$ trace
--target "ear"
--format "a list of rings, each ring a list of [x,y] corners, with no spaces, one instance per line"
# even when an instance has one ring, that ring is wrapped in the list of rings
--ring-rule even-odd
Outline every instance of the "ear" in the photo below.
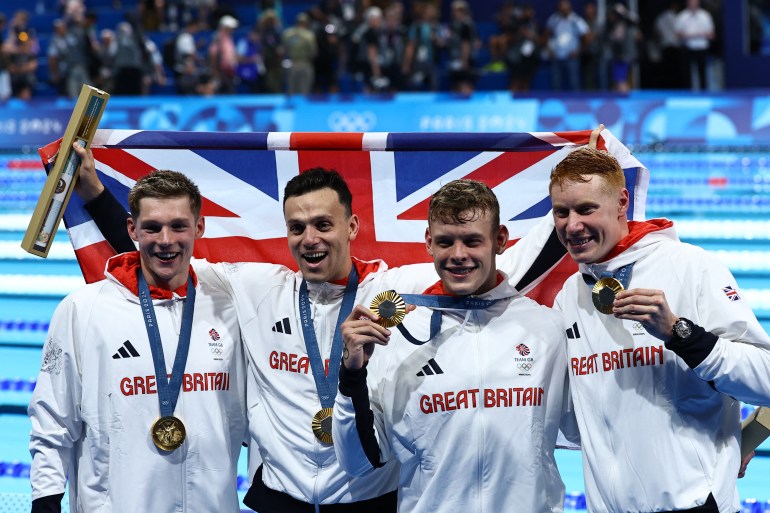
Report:
[[[201,216],[200,215],[196,223],[196,230],[195,239],[201,238],[203,235],[205,231],[205,217]]]
[[[499,225],[498,232],[496,238],[496,254],[501,255],[505,250],[507,246],[509,239],[509,231],[505,225]]]
[[[619,217],[626,217],[628,209],[630,205],[629,192],[625,188],[621,190],[619,198],[619,212],[618,210]]]
[[[360,226],[359,218],[355,213],[350,216],[348,228],[349,230],[349,240],[352,241],[356,239]]]
[[[429,255],[433,256],[432,245],[432,237],[430,231],[430,227],[427,227],[425,233],[425,239],[426,249]]]
[[[130,215],[126,220],[128,233],[131,239],[136,242],[138,241],[138,237],[136,232],[137,228],[136,224],[135,224],[133,219]]]

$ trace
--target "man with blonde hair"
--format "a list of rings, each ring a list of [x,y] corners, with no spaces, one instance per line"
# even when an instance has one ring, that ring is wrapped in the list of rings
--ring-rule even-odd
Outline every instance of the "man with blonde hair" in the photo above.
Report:
[[[589,512],[734,512],[741,509],[735,480],[740,468],[740,401],[761,405],[770,405],[770,339],[758,322],[730,271],[714,255],[678,240],[673,223],[663,218],[640,222],[628,221],[629,195],[620,165],[614,157],[598,149],[578,148],[556,165],[551,175],[550,192],[557,235],[580,270],[568,279],[553,305],[565,315],[571,391],[580,432]]]

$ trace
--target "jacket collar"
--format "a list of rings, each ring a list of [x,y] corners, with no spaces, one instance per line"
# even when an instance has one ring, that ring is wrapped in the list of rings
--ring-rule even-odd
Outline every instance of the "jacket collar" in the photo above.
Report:
[[[137,270],[140,266],[140,258],[138,250],[114,256],[108,260],[105,274],[111,277],[121,284],[133,294],[138,297],[138,285]],[[173,291],[149,285],[150,292],[153,299],[171,299],[176,295],[182,298],[186,297],[187,287],[186,283]],[[193,285],[197,287],[197,277],[191,265],[189,272],[193,279]]]

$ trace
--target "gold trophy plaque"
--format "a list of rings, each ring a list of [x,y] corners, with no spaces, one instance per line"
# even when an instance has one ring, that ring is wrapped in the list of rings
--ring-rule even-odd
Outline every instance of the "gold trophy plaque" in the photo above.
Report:
[[[741,449],[741,459],[745,458],[748,454],[755,450],[762,442],[770,436],[770,408],[766,407],[758,407],[742,424]]]
[[[71,147],[76,140],[82,147],[87,147],[92,141],[110,95],[103,91],[84,84],[64,133],[55,163],[47,178],[24,237],[21,246],[27,252],[45,258],[50,250],[53,239],[73,190],[81,160]]]

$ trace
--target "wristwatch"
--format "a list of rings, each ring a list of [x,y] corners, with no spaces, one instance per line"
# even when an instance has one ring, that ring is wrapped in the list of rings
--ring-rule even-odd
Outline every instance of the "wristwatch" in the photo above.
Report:
[[[678,319],[674,322],[672,332],[673,332],[672,341],[682,341],[686,339],[692,335],[693,331],[694,325],[691,321],[683,317]]]

